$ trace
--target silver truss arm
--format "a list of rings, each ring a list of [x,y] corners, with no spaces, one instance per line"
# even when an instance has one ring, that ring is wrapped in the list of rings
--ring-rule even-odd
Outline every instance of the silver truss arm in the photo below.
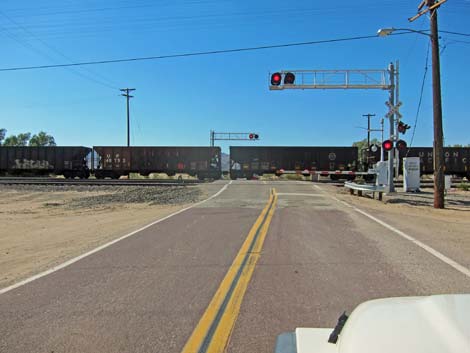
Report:
[[[391,90],[388,70],[285,70],[280,72],[284,76],[285,73],[290,72],[295,75],[295,84],[285,84],[281,82],[280,86],[270,85],[270,90],[299,89],[372,89]]]

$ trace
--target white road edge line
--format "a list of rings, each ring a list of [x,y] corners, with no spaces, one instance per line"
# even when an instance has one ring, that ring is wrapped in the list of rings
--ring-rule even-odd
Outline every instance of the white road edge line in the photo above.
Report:
[[[118,242],[134,235],[154,225],[164,221],[174,216],[184,212],[192,208],[200,205],[218,196],[227,189],[227,188],[232,182],[231,180],[229,183],[224,185],[218,192],[204,200],[198,202],[190,206],[184,208],[162,218],[152,222],[138,229],[127,234],[102,245],[95,248],[83,254],[69,260],[63,263],[53,267],[45,271],[39,273],[7,287],[0,289],[0,295],[10,291],[31,282],[40,278],[46,276],[59,270],[69,266],[76,262],[104,249]]]
[[[467,268],[448,257],[431,247],[425,244],[411,236],[405,233],[381,220],[358,208],[350,204],[335,197],[331,196],[334,200],[338,201],[348,207],[365,216],[379,224],[413,243],[445,263],[470,278],[470,269]],[[322,190],[324,192],[321,188],[316,185],[313,185],[318,189]]]
[[[374,221],[399,235],[404,238],[410,241],[416,245],[420,247],[429,253],[460,272],[470,278],[470,269],[467,268],[453,260],[431,247],[412,237],[379,219],[353,206],[351,206],[355,211],[360,213]]]

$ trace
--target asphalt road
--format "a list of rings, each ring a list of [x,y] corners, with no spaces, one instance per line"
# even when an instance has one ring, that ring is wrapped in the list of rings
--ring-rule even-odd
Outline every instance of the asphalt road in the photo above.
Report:
[[[229,272],[250,234],[257,236],[262,227],[268,227],[261,250],[247,255],[255,257],[253,274],[248,276],[240,261],[241,279],[246,274],[247,287],[238,298],[241,306],[231,314],[234,321],[226,347],[226,352],[261,353],[272,352],[277,334],[299,327],[332,327],[341,313],[368,299],[391,296],[470,292],[470,279],[414,244],[342,204],[311,183],[289,182],[235,181],[216,197],[114,244],[67,267],[0,295],[0,352],[78,352],[82,353],[131,352],[182,352],[185,346]],[[228,182],[217,182],[201,186],[213,195]],[[269,199],[273,210],[272,220],[266,216],[261,223],[260,213],[269,206]],[[277,195],[275,201],[271,195],[271,188],[275,188]]]

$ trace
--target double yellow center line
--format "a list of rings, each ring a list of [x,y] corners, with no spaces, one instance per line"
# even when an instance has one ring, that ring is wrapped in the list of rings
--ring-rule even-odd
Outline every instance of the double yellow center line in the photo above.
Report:
[[[257,219],[210,303],[183,349],[182,353],[219,353],[223,352],[227,346],[239,312],[242,301],[260,254],[271,221],[273,216],[277,199],[277,195],[275,189],[271,189],[270,196],[267,204]]]

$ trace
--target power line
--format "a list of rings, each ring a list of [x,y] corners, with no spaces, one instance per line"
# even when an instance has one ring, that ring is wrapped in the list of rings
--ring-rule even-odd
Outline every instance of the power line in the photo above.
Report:
[[[25,27],[8,16],[4,12],[0,11],[0,15],[1,15],[7,19],[16,26],[24,31],[37,40],[45,46],[59,55],[63,58],[68,61],[73,62],[73,60],[54,47],[53,47]],[[81,77],[96,83],[107,87],[113,89],[118,89],[111,81],[102,76],[97,74],[86,68],[80,68],[83,70],[88,72],[89,74],[94,75],[100,78],[100,80],[83,74],[71,68],[68,69],[72,71],[71,72],[76,74]],[[10,36],[10,37],[14,39],[24,46],[26,47],[26,45],[32,50],[49,59],[54,61],[49,55],[41,53],[43,51],[38,50],[27,41],[23,42],[16,38],[16,36]],[[4,28],[4,30],[10,32],[10,31]]]
[[[425,83],[428,69],[429,56],[430,48],[430,43],[428,43],[428,47],[427,52],[425,63],[425,68],[420,92],[420,96],[414,123],[412,136],[410,142],[409,148],[407,152],[407,156],[413,143],[414,138],[419,115],[423,96]]]
[[[455,32],[442,30],[439,30],[439,33],[443,33],[457,35],[463,36],[470,37],[470,34],[463,33],[459,32]]]
[[[72,67],[90,65],[118,63],[141,61],[145,61],[165,59],[186,57],[212,55],[229,53],[253,51],[300,46],[341,42],[352,41],[367,39],[378,38],[377,35],[369,35],[367,36],[361,36],[313,41],[292,43],[240,48],[221,50],[206,51],[194,52],[175,54],[154,56],[129,58],[92,61],[72,63],[60,64],[30,66],[3,68],[0,68],[0,72],[9,71],[32,70],[65,67]],[[405,32],[407,33],[402,33],[390,34],[393,35],[402,35],[411,33]]]

